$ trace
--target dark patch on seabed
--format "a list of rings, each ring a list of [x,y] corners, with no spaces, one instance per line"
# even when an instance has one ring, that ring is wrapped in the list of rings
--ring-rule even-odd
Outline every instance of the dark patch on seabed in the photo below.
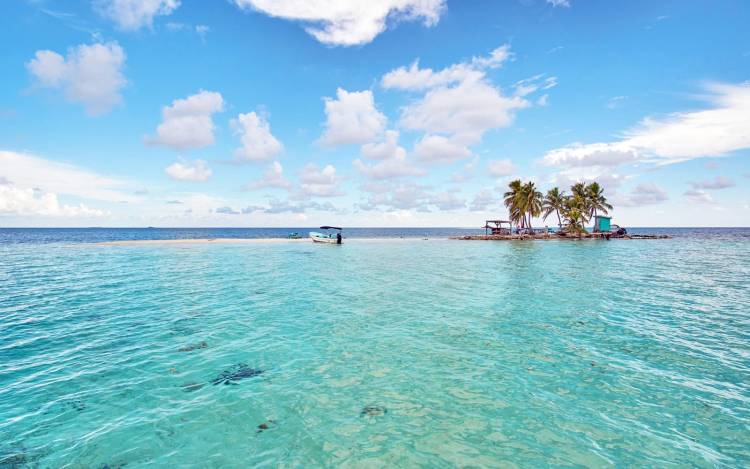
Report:
[[[383,416],[388,412],[386,408],[382,406],[376,405],[368,405],[363,408],[360,414],[360,416],[376,417]]]
[[[239,380],[255,377],[263,373],[263,370],[250,367],[244,363],[238,363],[221,373],[218,377],[210,382],[214,385],[222,384],[227,385],[236,385]]]
[[[193,392],[199,390],[203,388],[205,384],[204,383],[194,382],[188,382],[180,385],[180,386],[184,392]]]
[[[258,430],[257,429],[256,433],[261,433],[266,430],[270,429],[271,427],[275,425],[275,420],[270,419],[266,422],[262,423],[257,426]]]
[[[207,342],[203,341],[199,342],[201,343],[187,345],[187,346],[180,347],[178,351],[183,352],[189,352],[195,350],[207,348],[208,346]]]
[[[0,443],[0,469],[24,469],[32,467],[39,467],[38,460],[47,453],[46,452],[30,451],[22,443],[17,443],[6,445]]]

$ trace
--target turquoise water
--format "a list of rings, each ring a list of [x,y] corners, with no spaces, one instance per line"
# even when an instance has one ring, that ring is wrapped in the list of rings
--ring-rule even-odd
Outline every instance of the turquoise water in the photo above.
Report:
[[[60,243],[0,245],[0,467],[303,467],[326,466],[373,467],[541,467],[549,465],[576,467],[747,467],[750,463],[750,244],[746,236],[688,237],[668,240],[620,241],[472,242],[441,240],[353,240],[339,247],[308,243],[108,246]],[[239,369],[233,385],[211,382]]]

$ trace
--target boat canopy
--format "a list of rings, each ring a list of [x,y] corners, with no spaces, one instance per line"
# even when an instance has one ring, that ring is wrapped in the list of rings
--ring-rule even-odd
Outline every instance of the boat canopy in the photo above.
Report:
[[[341,231],[343,229],[339,227],[329,226],[321,226],[320,229],[325,229],[325,230],[329,229],[333,229]]]

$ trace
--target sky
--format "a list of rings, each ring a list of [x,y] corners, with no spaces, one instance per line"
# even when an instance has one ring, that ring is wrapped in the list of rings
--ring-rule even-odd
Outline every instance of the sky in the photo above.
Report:
[[[598,180],[613,207],[613,222],[623,226],[750,226],[750,5],[744,0],[307,0],[5,0],[0,18],[0,227],[145,226],[183,227],[406,226],[481,227],[486,219],[508,218],[501,197],[512,179],[532,180],[543,192],[555,186],[567,191],[574,182]],[[534,226],[557,225],[557,219],[534,220]]]

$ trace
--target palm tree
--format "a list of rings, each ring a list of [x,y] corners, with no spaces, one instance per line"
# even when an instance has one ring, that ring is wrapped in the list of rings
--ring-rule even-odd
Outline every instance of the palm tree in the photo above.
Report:
[[[520,227],[523,227],[525,223],[525,212],[526,214],[525,201],[523,196],[524,188],[520,180],[514,180],[509,183],[509,191],[504,193],[504,204],[508,209],[510,221],[516,224]]]
[[[574,233],[581,233],[586,232],[585,227],[585,215],[580,206],[580,199],[574,196],[570,196],[565,199],[562,210],[563,216],[567,223],[566,231]]]
[[[561,210],[563,210],[567,196],[566,196],[564,191],[561,192],[556,186],[548,191],[543,201],[542,208],[544,212],[542,217],[544,221],[552,212],[556,213],[558,220],[558,227],[562,227],[562,221],[560,215]]]
[[[588,221],[590,212],[592,212],[588,195],[586,183],[579,182],[571,186],[572,195],[570,198],[570,204],[578,210],[582,216],[581,220],[584,224]]]
[[[535,184],[531,181],[530,181],[523,185],[523,189],[522,196],[525,201],[524,207],[525,211],[528,215],[528,225],[529,229],[532,229],[532,217],[537,217],[542,213],[543,196],[541,192],[536,189]]]
[[[586,199],[587,197],[590,212],[589,217],[597,215],[597,211],[600,211],[606,214],[613,208],[611,204],[609,204],[603,194],[603,190],[597,182],[593,182],[586,187]]]

